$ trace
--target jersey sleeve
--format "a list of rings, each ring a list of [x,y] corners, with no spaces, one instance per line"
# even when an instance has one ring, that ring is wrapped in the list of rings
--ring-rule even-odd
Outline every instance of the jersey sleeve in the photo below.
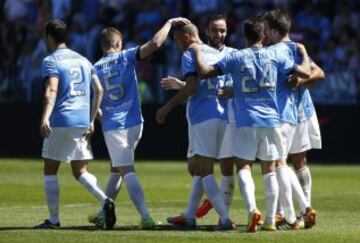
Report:
[[[293,72],[293,70],[295,70],[297,65],[295,64],[294,59],[295,58],[291,58],[291,57],[289,49],[288,51],[282,50],[277,50],[275,53],[275,57],[277,61],[278,72],[284,74],[289,74]]]
[[[49,57],[48,57],[44,59],[42,63],[42,76],[43,80],[45,80],[51,77],[59,77],[59,72],[57,68],[57,66],[54,59]]]
[[[215,69],[217,69],[217,73],[220,75],[225,74],[232,73],[234,65],[236,58],[236,52],[231,52],[226,55],[214,65]]]
[[[195,57],[192,51],[187,51],[183,53],[182,57],[181,64],[183,79],[184,80],[191,76],[197,76],[197,72],[196,68]]]
[[[123,52],[125,54],[123,54],[126,60],[131,63],[135,63],[140,60],[140,47],[138,46],[136,47],[135,47],[128,49]]]

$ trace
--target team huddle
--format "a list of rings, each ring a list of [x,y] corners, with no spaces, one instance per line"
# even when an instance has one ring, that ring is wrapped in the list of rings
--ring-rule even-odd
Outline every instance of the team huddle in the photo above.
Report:
[[[44,159],[44,186],[50,217],[35,227],[39,229],[60,228],[59,211],[59,188],[57,172],[61,162],[71,162],[73,175],[85,188],[99,200],[100,206],[98,213],[89,216],[89,221],[99,228],[112,229],[116,223],[115,206],[114,202],[124,182],[130,197],[141,217],[141,229],[153,229],[156,225],[147,207],[142,188],[134,170],[134,152],[142,134],[143,121],[135,71],[136,62],[147,57],[161,47],[172,29],[175,43],[182,53],[181,67],[183,76],[181,80],[173,77],[162,78],[161,85],[166,89],[178,89],[178,93],[157,111],[156,119],[159,124],[164,123],[172,108],[187,101],[186,114],[188,125],[188,171],[192,178],[192,185],[186,209],[181,215],[167,218],[168,223],[191,229],[196,228],[196,219],[204,216],[213,207],[219,216],[217,230],[232,230],[237,226],[230,218],[229,214],[236,178],[248,213],[247,232],[256,232],[259,226],[264,231],[287,230],[297,230],[301,227],[312,228],[316,223],[317,212],[311,207],[311,176],[306,160],[306,151],[313,148],[321,148],[320,129],[309,91],[318,80],[324,79],[324,73],[309,57],[304,45],[292,41],[289,37],[291,22],[287,13],[281,10],[275,10],[248,19],[243,23],[246,48],[239,50],[224,45],[227,32],[225,15],[213,15],[209,17],[205,30],[208,41],[206,45],[200,39],[197,27],[184,17],[169,19],[150,41],[131,49],[122,50],[123,36],[117,29],[110,27],[101,31],[100,42],[104,56],[93,65],[85,58],[66,47],[66,24],[59,20],[49,21],[45,27],[45,43],[52,53],[43,60],[42,75],[46,83],[40,131],[44,139],[42,155]],[[87,161],[93,158],[89,140],[94,130],[95,118],[100,121],[111,160],[110,176],[105,192],[99,187],[96,177],[87,170]],[[264,184],[266,207],[264,218],[256,205],[255,186],[251,171],[252,165],[256,160],[260,161]],[[219,160],[222,174],[220,188],[213,174],[215,160]],[[299,203],[301,215],[297,218],[293,203],[293,196]],[[294,170],[287,166],[287,162],[292,162]],[[207,199],[202,200],[205,191]]]

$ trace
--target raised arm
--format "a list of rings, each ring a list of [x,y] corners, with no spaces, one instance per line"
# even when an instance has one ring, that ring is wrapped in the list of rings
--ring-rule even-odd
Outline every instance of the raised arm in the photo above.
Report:
[[[193,51],[195,55],[197,69],[200,75],[200,78],[208,78],[220,75],[220,74],[216,68],[214,67],[216,66],[210,66],[206,64],[203,58],[201,53],[200,46],[198,43],[192,43],[189,48],[191,48]]]
[[[156,116],[156,120],[159,124],[163,124],[168,114],[171,112],[172,108],[184,102],[197,91],[197,84],[198,78],[195,76],[189,76],[185,81],[185,86],[163,106],[158,110]]]
[[[44,137],[48,137],[51,133],[51,129],[49,119],[51,115],[55,105],[56,101],[58,84],[58,79],[59,78],[51,76],[53,77],[49,77],[46,81],[44,97],[43,110],[40,127],[40,134]]]
[[[144,59],[145,58],[155,51],[161,47],[167,38],[170,31],[171,27],[183,24],[183,25],[191,23],[188,19],[180,17],[176,18],[173,18],[168,20],[159,31],[155,34],[151,40],[140,46],[140,59]]]

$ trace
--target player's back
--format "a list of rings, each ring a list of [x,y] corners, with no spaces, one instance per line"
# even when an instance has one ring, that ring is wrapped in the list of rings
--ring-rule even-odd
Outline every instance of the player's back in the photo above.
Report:
[[[236,121],[237,127],[244,127],[248,126],[261,127],[274,127],[278,126],[279,118],[277,107],[275,90],[276,86],[277,67],[275,61],[265,48],[248,48],[234,52],[227,56],[217,64],[224,73],[230,72],[232,74],[234,90],[235,108]]]
[[[58,49],[44,59],[42,67],[43,78],[53,77],[57,77],[59,81],[58,84],[56,102],[50,120],[51,127],[88,127],[90,120],[90,96],[91,74],[93,70],[91,63],[85,58],[79,54],[67,48],[61,48],[63,49]]]
[[[299,115],[298,119],[301,121],[309,118],[314,114],[315,110],[314,106],[309,90],[303,85],[302,85],[297,89],[292,91],[294,92],[295,103],[298,110],[298,115]],[[302,60],[302,58],[298,51],[296,42],[290,41],[289,42],[285,42],[285,43],[290,50],[293,56],[296,64],[301,64]]]
[[[290,87],[288,82],[289,74],[280,72],[278,75],[277,90],[277,98],[280,117],[281,122],[292,123],[290,124],[296,125],[298,121],[298,114],[296,105],[295,94],[295,90]],[[288,47],[288,42],[280,42],[273,45],[268,48],[274,56],[274,58],[286,58],[290,61],[295,63],[295,58],[294,54],[289,46]],[[296,43],[295,46],[297,48]]]
[[[106,131],[126,128],[140,124],[143,120],[141,114],[141,106],[139,97],[135,67],[137,56],[138,48],[131,48],[120,52],[107,54],[98,61],[94,66],[99,77],[104,91],[103,100],[101,104],[101,108],[103,116],[102,119],[102,125],[103,131]]]
[[[222,105],[221,105],[217,96],[218,89],[224,85],[225,79],[225,75],[222,76],[198,80],[198,83],[196,93],[191,96],[188,101],[187,106],[187,118],[190,120],[191,124],[195,124],[211,119],[226,119],[224,109]],[[185,80],[189,75],[193,75],[197,76],[196,62],[195,56],[192,50],[188,50],[182,54],[182,70]],[[203,56],[205,62],[209,65],[215,64],[221,56],[217,50],[205,44],[201,44],[201,52]]]

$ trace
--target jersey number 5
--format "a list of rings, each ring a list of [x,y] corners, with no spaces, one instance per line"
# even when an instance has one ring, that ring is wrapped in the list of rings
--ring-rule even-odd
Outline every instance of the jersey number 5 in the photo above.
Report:
[[[114,72],[110,72],[105,74],[104,77],[105,84],[105,88],[108,93],[108,98],[113,101],[117,101],[121,99],[124,95],[125,94],[123,85],[119,83],[117,83],[111,84],[110,81],[112,79],[117,79],[120,75],[119,76],[119,72],[116,71]]]

